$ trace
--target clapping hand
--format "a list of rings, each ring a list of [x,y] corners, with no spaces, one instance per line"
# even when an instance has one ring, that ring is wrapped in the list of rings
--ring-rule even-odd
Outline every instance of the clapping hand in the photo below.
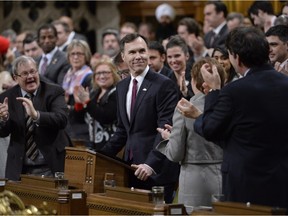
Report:
[[[183,98],[178,102],[177,107],[178,111],[183,115],[186,117],[195,119],[203,113],[196,107],[194,105],[184,98]]]
[[[32,101],[30,99],[23,97],[17,97],[16,99],[20,101],[22,101],[22,103],[26,111],[27,115],[32,117],[33,120],[36,120],[38,116],[38,114],[33,105]]]
[[[7,121],[9,116],[8,107],[8,99],[6,96],[3,102],[4,103],[0,103],[0,119],[3,121]]]
[[[221,87],[221,80],[216,66],[214,65],[213,64],[211,69],[211,67],[208,63],[204,63],[206,64],[203,64],[200,70],[201,70],[201,73],[204,80],[205,84],[203,87],[207,89],[209,87],[211,89],[215,89],[213,90],[220,89]]]
[[[166,124],[164,125],[165,129],[163,128],[157,128],[157,131],[161,134],[162,138],[166,140],[169,139],[169,138],[171,134],[172,126],[168,124]]]
[[[75,102],[78,103],[84,104],[88,101],[90,100],[89,92],[89,88],[87,86],[85,90],[83,86],[75,86],[74,89],[73,94]]]
[[[283,65],[281,67],[281,63],[279,62],[275,62],[274,68],[279,72],[284,73],[282,74],[288,75],[288,63],[287,62]]]

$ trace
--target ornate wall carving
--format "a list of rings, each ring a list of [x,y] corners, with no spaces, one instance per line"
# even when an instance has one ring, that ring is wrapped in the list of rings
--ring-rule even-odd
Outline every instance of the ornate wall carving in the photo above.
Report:
[[[119,22],[119,13],[117,7],[118,1],[109,2],[101,1],[0,1],[0,32],[6,29],[12,28],[18,33],[27,30],[36,30],[41,24],[52,21],[58,18],[62,15],[68,15],[74,20],[75,26],[75,30],[84,34],[85,34],[89,41],[92,52],[101,50],[101,37],[102,29],[109,27],[118,28]]]

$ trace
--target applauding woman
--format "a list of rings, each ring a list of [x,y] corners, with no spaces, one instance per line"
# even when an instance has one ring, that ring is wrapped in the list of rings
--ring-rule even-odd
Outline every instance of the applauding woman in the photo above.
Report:
[[[166,128],[157,128],[157,129],[165,140],[159,143],[156,149],[165,154],[168,159],[175,162],[179,162],[181,166],[179,181],[179,187],[178,202],[190,206],[211,206],[211,195],[221,193],[221,185],[222,181],[220,168],[222,160],[222,149],[213,143],[206,140],[195,132],[194,131],[194,119],[183,117],[176,107],[173,118],[173,128],[169,125],[165,125]],[[225,75],[224,68],[215,60],[211,58],[205,58],[195,63],[192,69],[192,88],[195,95],[189,100],[202,111],[204,107],[205,97],[203,86],[203,78],[201,74],[200,69],[204,64],[208,63],[211,71],[212,69],[212,65],[216,65],[221,79],[222,87],[224,83]]]
[[[109,139],[116,129],[115,126],[117,114],[116,91],[116,85],[120,79],[117,73],[117,69],[111,61],[107,59],[101,59],[95,66],[92,80],[93,90],[89,94],[89,89],[82,86],[78,86],[74,88],[75,110],[79,112],[83,112],[87,114],[89,125],[89,132],[91,144],[91,148],[95,150],[101,149]]]
[[[67,104],[69,108],[69,121],[70,125],[68,125],[68,132],[71,138],[74,139],[89,140],[88,128],[84,117],[85,116],[75,112],[74,107],[74,100],[73,93],[74,87],[80,85],[85,88],[90,86],[91,82],[92,71],[89,65],[91,57],[91,53],[90,49],[88,45],[85,41],[79,40],[73,40],[68,46],[67,50],[68,60],[71,65],[70,69],[69,69],[64,78],[62,86],[65,91],[65,97]]]

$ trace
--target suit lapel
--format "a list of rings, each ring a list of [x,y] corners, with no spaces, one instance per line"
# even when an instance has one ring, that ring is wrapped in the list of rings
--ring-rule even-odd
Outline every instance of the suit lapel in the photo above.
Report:
[[[11,98],[8,98],[8,100],[13,98],[14,101],[15,99],[15,106],[12,106],[12,109],[15,109],[13,113],[15,113],[16,114],[15,119],[17,119],[21,125],[22,128],[25,128],[25,116],[26,112],[24,107],[21,101],[16,100],[17,97],[22,97],[20,86],[18,86],[18,88],[11,94]],[[23,132],[24,134],[24,131]]]
[[[126,98],[128,90],[131,77],[125,79],[121,82],[123,82],[121,86],[119,84],[116,88],[118,92],[119,91],[118,95],[119,107],[119,111],[121,116],[123,116],[123,121],[126,121],[122,124],[128,125],[130,124],[129,121],[126,109]]]

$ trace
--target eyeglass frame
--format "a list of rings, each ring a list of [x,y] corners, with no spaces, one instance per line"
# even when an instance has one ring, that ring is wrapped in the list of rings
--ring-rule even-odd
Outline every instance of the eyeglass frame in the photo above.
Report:
[[[17,72],[17,74],[15,73],[14,75],[24,79],[24,78],[27,79],[29,75],[33,76],[37,74],[38,72],[38,70],[36,69],[31,69],[29,72],[27,71],[22,72],[22,74],[18,74]]]
[[[85,53],[83,52],[71,52],[70,54],[69,52],[69,57],[75,57],[78,56],[76,57],[85,56]]]
[[[94,74],[95,78],[96,76],[99,77],[101,76],[99,75],[103,75],[106,76],[112,73],[112,71],[98,71],[100,72],[95,72]]]

